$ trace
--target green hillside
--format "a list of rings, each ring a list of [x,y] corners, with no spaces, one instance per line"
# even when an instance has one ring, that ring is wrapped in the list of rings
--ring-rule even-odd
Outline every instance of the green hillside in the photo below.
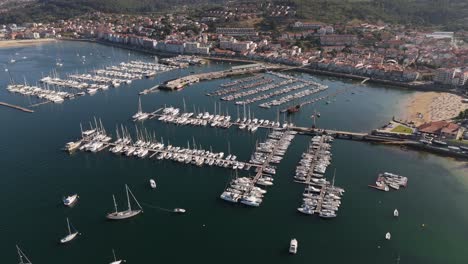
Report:
[[[299,18],[332,23],[345,22],[354,19],[366,21],[379,21],[419,25],[440,25],[444,29],[456,30],[462,28],[468,29],[468,0],[462,0],[296,0],[274,1],[276,3],[287,4],[295,7]],[[43,21],[68,18],[92,11],[98,11],[124,13],[152,12],[165,11],[175,12],[180,9],[175,7],[185,5],[189,7],[199,7],[203,4],[222,4],[228,0],[37,0],[37,2],[11,10],[5,13],[0,14],[0,23]]]

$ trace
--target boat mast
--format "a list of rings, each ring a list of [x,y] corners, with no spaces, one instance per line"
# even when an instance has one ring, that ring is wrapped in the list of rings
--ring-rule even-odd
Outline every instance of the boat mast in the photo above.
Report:
[[[114,205],[115,210],[116,214],[118,211],[117,204],[115,198],[114,194],[113,196],[112,194]]]
[[[67,221],[67,225],[69,233],[70,236],[71,233],[70,225],[69,221],[68,216],[66,219]]]
[[[142,113],[141,98],[141,96],[139,96],[138,103],[138,113]]]
[[[335,179],[336,171],[336,167],[334,170],[334,173],[332,181],[332,187],[334,187]]]
[[[114,262],[117,261],[114,249],[112,249],[114,260]]]
[[[22,251],[17,244],[16,246],[19,257],[19,262],[20,260],[19,264],[32,264],[32,263]],[[25,262],[24,263],[23,258],[26,259],[27,262]]]
[[[128,211],[131,211],[131,205],[129,197],[128,187],[129,186],[125,185],[126,189],[127,200],[128,204]]]
[[[128,186],[127,185],[127,189],[130,194],[133,198],[136,203],[141,210],[142,208],[142,207],[139,203],[136,198],[133,194]]]

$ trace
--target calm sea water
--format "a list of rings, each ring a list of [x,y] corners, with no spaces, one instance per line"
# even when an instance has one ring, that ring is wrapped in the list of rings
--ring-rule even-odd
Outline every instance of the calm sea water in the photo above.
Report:
[[[333,144],[333,162],[327,173],[328,179],[336,168],[336,184],[346,189],[339,217],[330,221],[298,214],[296,208],[300,205],[303,186],[293,182],[292,177],[297,163],[309,140],[307,136],[296,136],[279,168],[273,185],[269,190],[260,208],[250,208],[225,203],[218,198],[232,174],[230,170],[218,168],[197,168],[167,161],[143,160],[112,155],[106,151],[97,154],[83,153],[67,154],[60,150],[65,143],[78,137],[80,121],[85,124],[97,116],[111,134],[117,125],[123,124],[134,131],[130,116],[136,112],[138,92],[169,79],[189,73],[225,69],[233,65],[212,62],[206,65],[161,74],[153,79],[136,81],[132,84],[63,103],[41,105],[33,115],[6,108],[0,108],[0,187],[0,252],[4,263],[15,263],[16,254],[14,245],[18,242],[33,263],[109,263],[112,258],[112,248],[129,263],[268,263],[397,263],[398,255],[401,263],[467,263],[468,215],[465,204],[468,200],[466,164],[433,155],[358,142],[336,140]],[[0,49],[0,100],[27,106],[37,101],[18,95],[9,94],[5,89],[10,78],[33,83],[54,69],[58,58],[65,65],[56,71],[63,77],[70,73],[82,72],[132,59],[153,60],[149,56],[110,47],[87,43],[59,42],[26,47]],[[320,127],[358,131],[367,131],[382,125],[400,112],[400,104],[411,92],[372,85],[363,86],[351,81],[305,75],[300,78],[312,79],[328,85],[331,89],[317,96],[345,88],[353,88],[337,97],[329,106],[322,102],[304,107],[300,113],[287,118],[297,124],[309,127],[312,123],[310,116],[316,109],[323,116],[317,121]],[[174,145],[185,146],[194,140],[207,149],[228,152],[228,147],[242,160],[248,160],[256,141],[265,140],[268,131],[258,131],[253,135],[233,128],[225,130],[208,127],[178,127],[151,120],[139,125]],[[216,98],[204,95],[230,79],[224,79],[199,83],[178,92],[160,92],[142,97],[143,110],[150,111],[166,104],[182,107],[184,98],[187,108],[213,111]],[[128,184],[145,209],[144,215],[122,222],[107,222],[104,214],[113,210],[112,194],[116,195],[120,208],[125,207],[124,184]],[[383,170],[409,176],[409,187],[403,190],[384,193],[367,188]],[[65,247],[57,241],[66,234],[66,216],[83,235]],[[80,195],[80,202],[72,209],[61,206],[61,196],[76,192]],[[257,118],[277,119],[276,109],[264,110],[254,104],[250,108]],[[299,253],[293,257],[286,253],[292,236],[299,240]],[[184,215],[175,215],[152,207],[174,208],[181,207],[189,211]],[[233,104],[222,102],[221,110],[235,116],[238,108]],[[158,190],[150,190],[148,182],[151,177],[157,180]],[[396,207],[401,213],[397,220],[391,214]],[[385,232],[392,232],[392,240],[385,241]],[[13,64],[7,63],[12,58],[18,61]]]

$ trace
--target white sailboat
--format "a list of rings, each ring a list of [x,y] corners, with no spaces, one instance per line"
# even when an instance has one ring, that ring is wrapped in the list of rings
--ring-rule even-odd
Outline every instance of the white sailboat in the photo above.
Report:
[[[393,215],[395,216],[393,217],[398,217],[399,215],[399,211],[396,209],[395,208]]]
[[[109,213],[108,213],[106,217],[111,220],[120,220],[130,218],[135,216],[143,212],[141,205],[140,205],[128,186],[126,185],[125,184],[127,198],[128,208],[127,210],[119,212],[117,206],[115,199],[115,196],[113,195],[114,206],[115,208],[115,212]],[[130,198],[130,194],[138,206],[139,209],[135,210],[132,210],[131,205]]]
[[[116,257],[114,249],[112,249],[114,259],[115,260],[109,263],[112,264],[121,264],[122,262],[126,262],[126,260],[117,260]]]
[[[391,235],[390,232],[387,232],[385,236],[386,241],[387,240],[390,240],[391,239]]]
[[[19,257],[19,264],[32,264],[32,263],[24,253],[19,247],[17,244],[16,246]]]
[[[154,179],[150,179],[149,183],[150,181],[150,185],[152,189],[156,189],[157,186],[155,180]]]
[[[68,231],[68,235],[61,239],[60,242],[60,243],[64,244],[69,242],[76,238],[78,236],[79,232],[76,230],[72,233],[69,220],[70,219],[66,218],[67,222]]]

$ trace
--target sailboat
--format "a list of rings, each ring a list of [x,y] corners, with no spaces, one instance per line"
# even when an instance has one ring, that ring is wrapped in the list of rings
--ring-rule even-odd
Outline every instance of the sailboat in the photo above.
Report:
[[[77,230],[73,230],[76,232],[72,233],[71,230],[70,223],[68,217],[67,219],[68,235],[61,239],[60,242],[60,243],[64,244],[69,242],[76,238],[79,233]]]
[[[16,246],[19,257],[19,264],[32,264],[32,263],[24,253],[19,247],[17,244]]]
[[[112,249],[114,259],[115,260],[110,263],[111,264],[121,264],[123,262],[127,262],[124,260],[117,260],[116,257],[114,249]]]
[[[114,204],[115,210],[115,212],[109,213],[108,213],[106,217],[111,220],[120,220],[130,218],[135,216],[143,212],[141,205],[140,205],[128,186],[126,185],[125,184],[127,198],[128,208],[127,210],[118,212],[117,204],[115,198],[114,194],[113,197]],[[135,210],[132,210],[131,205],[130,198],[129,194],[130,194],[138,206],[139,209]]]

